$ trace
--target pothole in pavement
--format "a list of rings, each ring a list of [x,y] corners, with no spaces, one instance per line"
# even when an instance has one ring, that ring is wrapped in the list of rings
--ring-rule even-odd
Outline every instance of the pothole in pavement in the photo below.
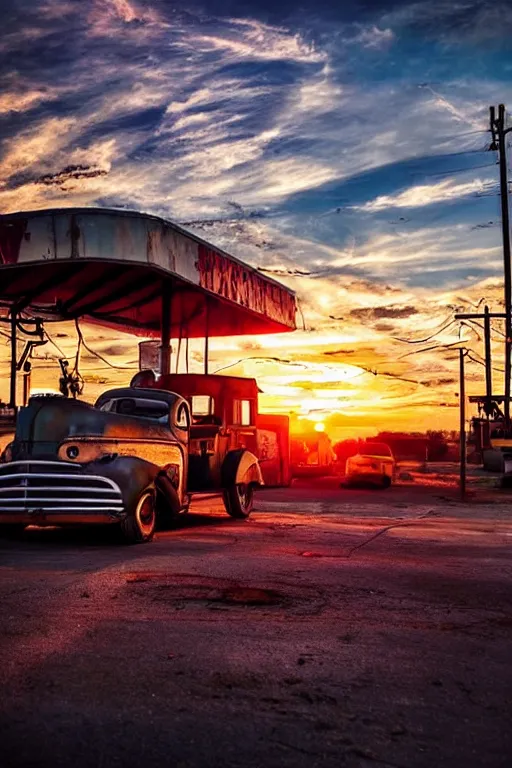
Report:
[[[305,585],[278,585],[278,589],[238,582],[234,580],[194,575],[168,574],[161,572],[139,572],[126,575],[128,594],[155,603],[163,603],[178,609],[188,606],[204,607],[212,609],[236,610],[237,608],[272,609],[286,608],[298,613],[317,612],[323,604],[323,596],[319,591]]]
[[[245,605],[277,605],[283,602],[286,598],[278,592],[274,590],[239,586],[226,589],[222,594],[218,602],[236,605],[240,604]]]
[[[225,606],[230,607],[268,607],[287,606],[290,602],[288,597],[274,590],[240,586],[230,587],[226,589],[219,589],[206,584],[192,584],[178,589],[172,585],[164,585],[156,586],[151,590],[145,590],[146,594],[152,601],[182,605],[189,603],[198,605],[202,604],[212,608]]]

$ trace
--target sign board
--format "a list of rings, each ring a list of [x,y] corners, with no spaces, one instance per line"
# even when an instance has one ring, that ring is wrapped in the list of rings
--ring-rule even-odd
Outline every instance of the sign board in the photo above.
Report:
[[[160,340],[148,340],[146,341],[139,342],[139,370],[151,370],[157,373],[160,371],[161,355],[160,344]]]

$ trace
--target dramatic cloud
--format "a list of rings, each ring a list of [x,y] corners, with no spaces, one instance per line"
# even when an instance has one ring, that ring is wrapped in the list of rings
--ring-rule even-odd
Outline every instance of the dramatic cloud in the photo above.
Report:
[[[448,179],[433,185],[421,185],[410,188],[396,195],[384,195],[355,208],[362,211],[375,212],[391,208],[415,208],[455,200],[475,194],[482,195],[497,191],[497,182],[494,178],[483,181],[478,179],[464,183],[458,183],[453,179]]]
[[[370,27],[362,28],[353,38],[349,38],[345,41],[348,43],[358,43],[368,48],[380,48],[387,45],[394,40],[395,36],[393,32],[390,28],[382,29],[374,25]]]
[[[444,326],[457,307],[477,306],[482,298],[495,308],[502,299],[498,182],[495,153],[489,152],[488,105],[503,102],[512,105],[511,58],[507,34],[512,19],[510,3],[489,4],[483,0],[422,0],[356,3],[231,0],[91,0],[5,0],[0,56],[0,211],[56,206],[93,205],[140,209],[174,219],[296,289],[307,331],[265,339],[229,339],[212,342],[212,359],[218,367],[234,364],[233,371],[258,376],[267,408],[350,414],[350,424],[405,423],[413,414],[417,423],[441,426],[455,419],[453,383],[458,340],[482,354],[477,327]],[[93,329],[92,341],[124,361],[135,360],[133,342],[114,343]],[[481,364],[468,362],[469,379],[478,390]],[[109,369],[95,375],[120,383],[125,373]],[[414,356],[408,343],[433,335],[432,345],[414,345]],[[500,326],[495,324],[495,356],[501,355]],[[72,331],[63,342],[69,355],[76,340]],[[191,361],[200,366],[200,350],[191,350]],[[257,360],[266,353],[287,362]],[[101,384],[92,378],[87,385],[93,394]]]
[[[350,312],[351,317],[364,318],[390,318],[401,319],[410,317],[413,315],[418,314],[418,310],[412,306],[405,306],[403,307],[389,306],[387,307],[377,307],[370,309],[365,308],[355,309]]]

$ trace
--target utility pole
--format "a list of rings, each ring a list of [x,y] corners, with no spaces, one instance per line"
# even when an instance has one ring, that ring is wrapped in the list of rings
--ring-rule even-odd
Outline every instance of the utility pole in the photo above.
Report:
[[[512,294],[511,261],[510,230],[508,199],[508,182],[506,148],[506,137],[512,128],[506,128],[505,106],[501,103],[498,108],[498,117],[494,106],[490,106],[490,127],[492,138],[490,149],[499,152],[501,210],[504,266],[505,331],[505,373],[504,404],[505,428],[510,429],[510,404],[512,363],[511,356],[512,332]]]
[[[465,383],[464,360],[466,353],[465,349],[459,349],[459,379],[460,383],[459,388],[460,438],[460,492],[461,500],[465,502],[466,494],[466,438],[465,421],[466,417],[465,412]]]
[[[486,403],[487,417],[488,419],[491,412],[492,396],[492,377],[491,354],[491,330],[490,315],[488,306],[485,306],[484,311],[484,332],[485,354],[486,393]]]

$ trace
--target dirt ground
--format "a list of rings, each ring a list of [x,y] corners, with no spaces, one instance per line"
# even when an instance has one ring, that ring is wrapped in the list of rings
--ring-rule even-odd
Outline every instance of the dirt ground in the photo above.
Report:
[[[512,765],[512,507],[505,496],[496,503],[458,503],[454,489],[440,483],[412,483],[384,491],[346,491],[330,480],[261,492],[249,522],[233,522],[213,502],[202,502],[178,530],[159,534],[153,543],[134,547],[119,546],[105,533],[29,529],[19,540],[0,540],[0,690],[0,749],[3,766],[106,768],[111,766],[232,767],[392,766],[396,768],[504,768]]]

